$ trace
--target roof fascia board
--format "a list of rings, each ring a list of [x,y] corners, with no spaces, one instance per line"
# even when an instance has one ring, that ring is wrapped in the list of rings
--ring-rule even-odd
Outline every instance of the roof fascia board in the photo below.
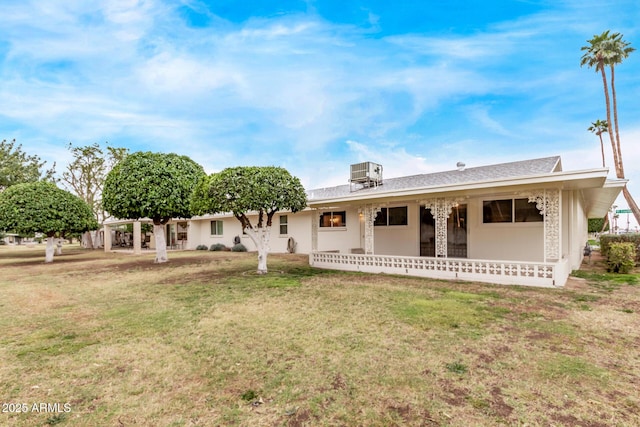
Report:
[[[381,192],[369,192],[365,194],[351,194],[344,196],[322,199],[308,200],[308,206],[324,205],[331,203],[349,202],[394,197],[420,196],[426,193],[437,195],[442,193],[465,192],[490,188],[501,188],[517,186],[547,185],[552,184],[563,186],[567,183],[578,183],[582,181],[595,181],[590,184],[582,186],[578,185],[574,188],[581,188],[596,187],[604,185],[608,172],[608,168],[600,168],[586,170],[562,172],[558,172],[542,175],[519,177],[506,180],[500,179],[458,184],[451,184],[439,186],[425,187],[404,190]]]

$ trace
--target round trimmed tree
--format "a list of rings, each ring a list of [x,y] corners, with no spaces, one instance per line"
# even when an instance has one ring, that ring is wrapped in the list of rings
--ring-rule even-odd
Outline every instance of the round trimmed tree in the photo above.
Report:
[[[13,185],[0,193],[0,230],[8,231],[27,236],[31,236],[39,232],[44,234],[47,238],[47,245],[45,253],[45,262],[52,262],[54,255],[54,240],[70,235],[98,229],[98,224],[93,215],[91,208],[81,199],[49,182],[40,181],[38,182]]]
[[[202,179],[194,191],[191,205],[193,213],[199,215],[232,212],[242,225],[242,228],[255,244],[258,252],[258,274],[267,274],[267,257],[269,249],[269,242],[272,219],[275,213],[282,210],[287,210],[294,213],[303,210],[307,205],[306,193],[299,179],[291,175],[285,168],[268,166],[266,167],[232,167],[211,175]],[[247,215],[256,212],[258,216],[256,224],[252,224]]]
[[[102,200],[104,209],[118,219],[133,219],[148,218],[153,221],[156,244],[156,263],[168,262],[164,226],[173,218],[191,218],[190,196],[195,186],[205,175],[203,168],[189,157],[170,153],[137,152],[127,156],[113,167],[106,177],[103,189]]]

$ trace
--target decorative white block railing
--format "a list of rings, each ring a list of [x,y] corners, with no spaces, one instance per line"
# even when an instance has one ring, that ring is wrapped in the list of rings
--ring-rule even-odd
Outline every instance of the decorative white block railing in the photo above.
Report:
[[[312,252],[310,256],[310,265],[318,268],[375,273],[384,273],[425,277],[441,279],[475,281],[499,284],[507,284],[550,287],[560,287],[564,285],[569,274],[567,261],[563,260],[553,263],[542,263],[511,261],[481,260],[469,259],[378,255],[350,254],[327,252]]]

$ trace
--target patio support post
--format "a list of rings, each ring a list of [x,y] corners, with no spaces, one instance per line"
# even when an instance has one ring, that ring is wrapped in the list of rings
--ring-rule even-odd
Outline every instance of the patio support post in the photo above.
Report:
[[[561,197],[560,190],[556,189],[545,189],[534,192],[528,194],[528,202],[536,202],[536,207],[544,217],[544,262],[556,262],[560,259],[561,247],[560,213]]]
[[[319,211],[316,209],[312,209],[311,216],[311,253],[318,251],[318,239],[319,217]]]
[[[103,239],[104,251],[106,252],[110,252],[112,248],[111,231],[111,227],[108,225],[104,224],[103,227]]]
[[[367,204],[360,208],[359,209],[359,213],[364,215],[364,230],[365,236],[364,240],[365,244],[365,249],[364,247],[365,254],[374,254],[374,225],[375,219],[377,215],[382,209],[379,205]]]
[[[133,224],[133,246],[134,254],[136,255],[140,255],[141,253],[141,225],[140,221],[134,221]]]

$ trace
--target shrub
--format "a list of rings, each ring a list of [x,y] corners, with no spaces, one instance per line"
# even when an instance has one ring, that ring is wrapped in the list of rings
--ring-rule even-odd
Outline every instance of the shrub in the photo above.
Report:
[[[231,250],[234,252],[247,252],[247,248],[241,243],[238,243],[233,246]]]
[[[637,250],[640,246],[640,234],[623,234],[619,235],[607,234],[600,236],[600,249],[602,257],[608,258],[608,254],[610,245],[614,243],[624,243],[628,242],[633,244],[636,249],[636,262],[640,262],[640,251]]]
[[[208,249],[211,251],[223,251],[227,250],[227,249],[225,245],[220,243],[215,243],[217,244],[212,244],[210,248]]]
[[[608,271],[625,274],[629,273],[635,266],[636,248],[634,244],[629,242],[620,243],[616,242],[609,245],[607,259]]]
[[[201,245],[203,244],[196,246],[196,250],[208,250],[208,247],[205,245]]]

